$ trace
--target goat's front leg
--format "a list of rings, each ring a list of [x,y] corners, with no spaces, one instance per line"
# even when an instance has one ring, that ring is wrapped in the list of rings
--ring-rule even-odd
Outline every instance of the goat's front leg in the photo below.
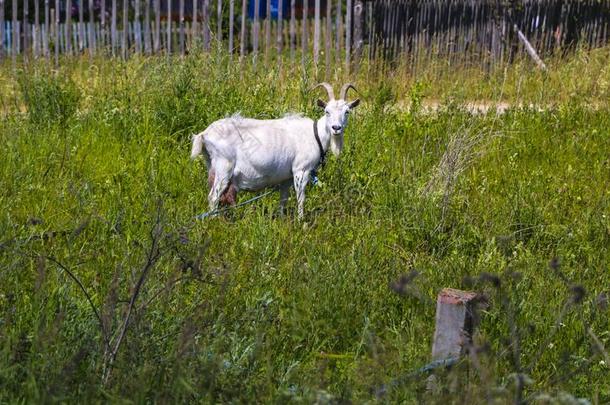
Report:
[[[293,173],[293,181],[297,199],[298,213],[298,218],[301,219],[303,218],[304,212],[305,190],[309,179],[309,171],[307,170],[305,171],[299,171]]]

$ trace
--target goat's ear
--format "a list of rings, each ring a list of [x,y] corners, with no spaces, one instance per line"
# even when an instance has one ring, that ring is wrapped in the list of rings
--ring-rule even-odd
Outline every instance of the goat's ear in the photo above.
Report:
[[[352,109],[356,107],[360,104],[360,99],[357,99],[353,101],[348,104],[349,108]]]
[[[318,99],[317,102],[317,106],[323,109],[325,109],[327,105],[328,104],[323,101],[324,100]]]

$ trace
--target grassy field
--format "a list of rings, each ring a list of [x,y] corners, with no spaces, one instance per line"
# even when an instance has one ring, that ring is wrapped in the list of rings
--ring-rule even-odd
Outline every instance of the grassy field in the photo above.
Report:
[[[308,188],[305,221],[298,222],[292,197],[287,217],[277,215],[277,194],[217,218],[194,222],[194,216],[208,209],[204,162],[189,162],[190,136],[217,119],[237,112],[262,119],[296,111],[316,117],[313,75],[287,71],[241,69],[223,56],[119,61],[65,61],[57,72],[38,65],[14,73],[8,63],[0,68],[1,107],[0,134],[0,402],[297,402],[341,403],[373,401],[416,403],[576,403],[578,397],[600,404],[610,402],[610,318],[608,309],[610,228],[610,53],[608,49],[551,62],[549,74],[536,71],[527,61],[489,71],[435,61],[413,75],[366,65],[353,79],[364,101],[351,117],[343,155],[329,161],[320,174],[322,185]],[[484,313],[469,356],[450,370],[437,370],[433,387],[426,374],[410,375],[429,361],[437,292],[446,286],[487,293],[491,304]],[[470,114],[460,106],[469,99],[544,105],[548,109],[513,109],[504,114]],[[420,107],[427,97],[443,101],[442,109],[426,115]],[[410,108],[394,108],[399,101],[407,101]],[[343,84],[342,73],[337,71],[334,83]]]

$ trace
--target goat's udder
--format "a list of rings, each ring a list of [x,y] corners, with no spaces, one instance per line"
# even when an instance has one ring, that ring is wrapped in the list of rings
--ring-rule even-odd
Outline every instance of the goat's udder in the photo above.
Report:
[[[219,201],[220,205],[236,205],[237,189],[233,184],[231,180],[227,187],[222,193]],[[210,189],[213,187],[215,178],[215,172],[211,168],[208,177],[208,188]]]
[[[236,205],[237,190],[235,186],[234,186],[232,182],[231,181],[221,196],[220,201],[221,204],[226,205]]]

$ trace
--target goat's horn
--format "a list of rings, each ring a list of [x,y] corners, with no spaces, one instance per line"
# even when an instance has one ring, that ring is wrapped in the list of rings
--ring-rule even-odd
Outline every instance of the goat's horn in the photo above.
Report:
[[[347,93],[350,88],[358,92],[358,91],[354,86],[352,83],[346,83],[342,88],[340,93],[341,99],[346,100]]]
[[[312,90],[317,88],[320,87],[324,87],[326,90],[328,94],[329,98],[329,100],[335,100],[334,91],[332,87],[329,83],[325,82],[321,82],[313,87]]]

